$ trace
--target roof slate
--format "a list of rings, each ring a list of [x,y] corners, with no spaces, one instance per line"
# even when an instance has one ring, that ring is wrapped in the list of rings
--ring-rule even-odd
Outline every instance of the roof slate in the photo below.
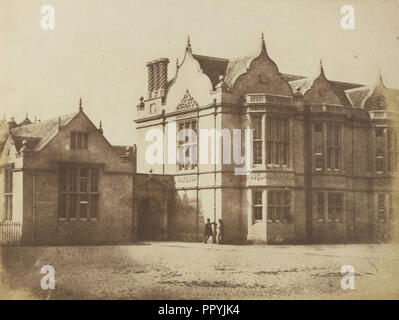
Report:
[[[39,150],[58,132],[58,128],[59,122],[63,126],[65,125],[77,115],[77,113],[73,113],[67,115],[47,120],[36,122],[29,124],[16,127],[11,130],[11,134],[15,140],[20,140],[26,138],[26,140],[30,140],[32,142],[36,141],[36,143],[30,146],[35,150]]]

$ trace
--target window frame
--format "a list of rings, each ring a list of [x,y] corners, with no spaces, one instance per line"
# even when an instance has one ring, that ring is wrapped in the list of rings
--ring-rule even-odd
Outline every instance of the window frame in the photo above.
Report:
[[[339,172],[343,170],[343,163],[342,159],[343,151],[342,137],[343,133],[343,125],[339,122],[315,120],[312,124],[312,143],[313,171],[318,172]],[[316,126],[320,127],[322,131],[316,131]]]
[[[264,207],[263,200],[263,191],[259,190],[255,190],[251,193],[253,193],[252,198],[253,203],[252,208],[253,206],[253,212],[252,214],[253,218],[253,222],[260,222],[264,220],[263,213],[263,205]],[[256,214],[257,210],[258,212],[260,208],[261,218],[262,219],[257,219]],[[260,196],[258,199],[260,198],[260,203],[257,203],[257,195],[258,196]]]
[[[285,168],[290,166],[290,125],[290,121],[289,117],[283,116],[271,115],[267,115],[266,118],[266,163],[267,167],[276,167]]]
[[[327,198],[326,196],[327,204],[327,215],[326,217],[328,222],[342,223],[344,219],[344,194],[343,192],[339,192],[333,191],[335,192],[327,192]],[[338,201],[334,204],[331,204],[330,197],[335,197],[340,198],[341,205],[336,204]],[[337,217],[337,209],[340,209],[340,214],[338,220]],[[331,210],[331,215],[330,213]]]
[[[195,170],[198,166],[198,120],[195,118],[191,118],[177,121],[176,144],[176,159],[177,171],[188,170]],[[189,141],[186,136],[184,137],[188,140],[182,141],[178,140],[180,130],[190,129],[194,131],[195,137],[195,141]],[[184,163],[180,162],[179,158],[179,151],[182,146],[185,153],[188,151],[194,151],[194,155],[189,154],[190,160],[188,163]],[[195,163],[190,163],[193,161]],[[183,128],[181,129],[181,125]],[[187,126],[188,123],[188,128]]]
[[[99,220],[100,180],[99,168],[91,166],[61,166],[58,171],[58,207],[57,216],[58,220],[78,221]],[[86,216],[81,215],[82,204],[86,204]],[[87,170],[87,176],[82,176],[82,170]],[[86,191],[82,191],[82,185],[86,185]],[[96,183],[93,185],[94,175]],[[75,209],[72,211],[72,202]],[[93,208],[95,208],[95,214],[93,214]],[[96,186],[94,190],[92,185]],[[63,171],[66,174],[62,174]]]
[[[261,165],[263,164],[263,158],[264,160],[263,151],[263,114],[255,114],[251,115],[251,129],[253,129],[253,162],[254,166]],[[260,158],[260,161],[256,161],[259,160]]]
[[[88,150],[89,138],[89,134],[88,132],[76,131],[71,131],[70,134],[70,150]]]
[[[4,201],[5,210],[4,221],[13,221],[13,169],[11,166],[7,166],[3,168],[4,178]]]
[[[267,221],[275,223],[290,223],[292,220],[292,192],[285,190],[267,190]],[[280,212],[279,215],[280,219],[276,219],[278,210]],[[280,203],[276,200],[279,198],[281,199]],[[279,194],[279,197],[275,196]],[[286,214],[288,210],[288,215]],[[285,200],[288,199],[288,201]]]

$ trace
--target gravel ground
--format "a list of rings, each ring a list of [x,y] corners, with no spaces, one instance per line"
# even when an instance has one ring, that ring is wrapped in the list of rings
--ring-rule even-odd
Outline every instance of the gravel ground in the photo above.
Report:
[[[383,299],[399,299],[399,245],[323,245],[301,246],[238,246],[191,243],[163,242],[152,242],[123,246],[23,247],[0,248],[1,271],[0,299],[28,298],[33,299]],[[39,282],[43,276],[39,271],[43,265],[51,265],[55,268],[56,290],[42,290]],[[342,265],[352,265],[355,270],[355,290],[341,290],[341,269]]]

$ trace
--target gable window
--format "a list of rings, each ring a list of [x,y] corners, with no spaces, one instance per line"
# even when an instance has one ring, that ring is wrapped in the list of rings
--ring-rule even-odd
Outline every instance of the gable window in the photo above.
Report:
[[[59,184],[58,218],[65,219],[97,219],[98,213],[98,200],[99,196],[98,185],[98,169],[86,167],[66,167],[60,169],[58,174]]]
[[[262,191],[254,191],[253,196],[253,214],[254,220],[263,220],[263,213],[262,215],[263,208]]]
[[[4,219],[7,221],[12,221],[12,212],[13,206],[12,202],[13,198],[13,177],[12,168],[8,167],[4,168],[4,179],[5,179],[4,183],[5,189],[4,188],[5,202],[5,215]]]
[[[178,170],[183,170],[194,169],[197,165],[197,120],[189,120],[178,123],[177,142],[177,154]]]
[[[279,221],[289,222],[291,219],[291,199],[290,201],[291,193],[288,191],[268,191],[268,195],[267,220],[275,222],[281,222]]]
[[[329,192],[327,197],[328,203],[328,220],[330,221],[337,222],[341,222],[342,220],[343,208],[343,194],[341,193],[333,192]]]
[[[260,164],[262,164],[262,147],[263,143],[262,134],[262,116],[260,115],[256,115],[251,118],[251,123],[253,131],[253,161],[255,165]]]
[[[79,149],[83,149],[87,150],[88,148],[88,138],[89,134],[84,132],[71,132],[71,137],[70,146],[71,150]]]
[[[272,117],[268,116],[267,119],[267,165],[280,166],[287,166],[289,159],[289,124],[288,119],[276,117]]]

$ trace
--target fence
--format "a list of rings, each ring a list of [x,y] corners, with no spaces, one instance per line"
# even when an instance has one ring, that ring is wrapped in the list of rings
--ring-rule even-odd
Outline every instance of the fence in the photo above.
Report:
[[[20,222],[4,221],[5,222],[0,222],[0,245],[5,246],[10,246],[17,245],[20,243],[22,232],[22,223]]]

